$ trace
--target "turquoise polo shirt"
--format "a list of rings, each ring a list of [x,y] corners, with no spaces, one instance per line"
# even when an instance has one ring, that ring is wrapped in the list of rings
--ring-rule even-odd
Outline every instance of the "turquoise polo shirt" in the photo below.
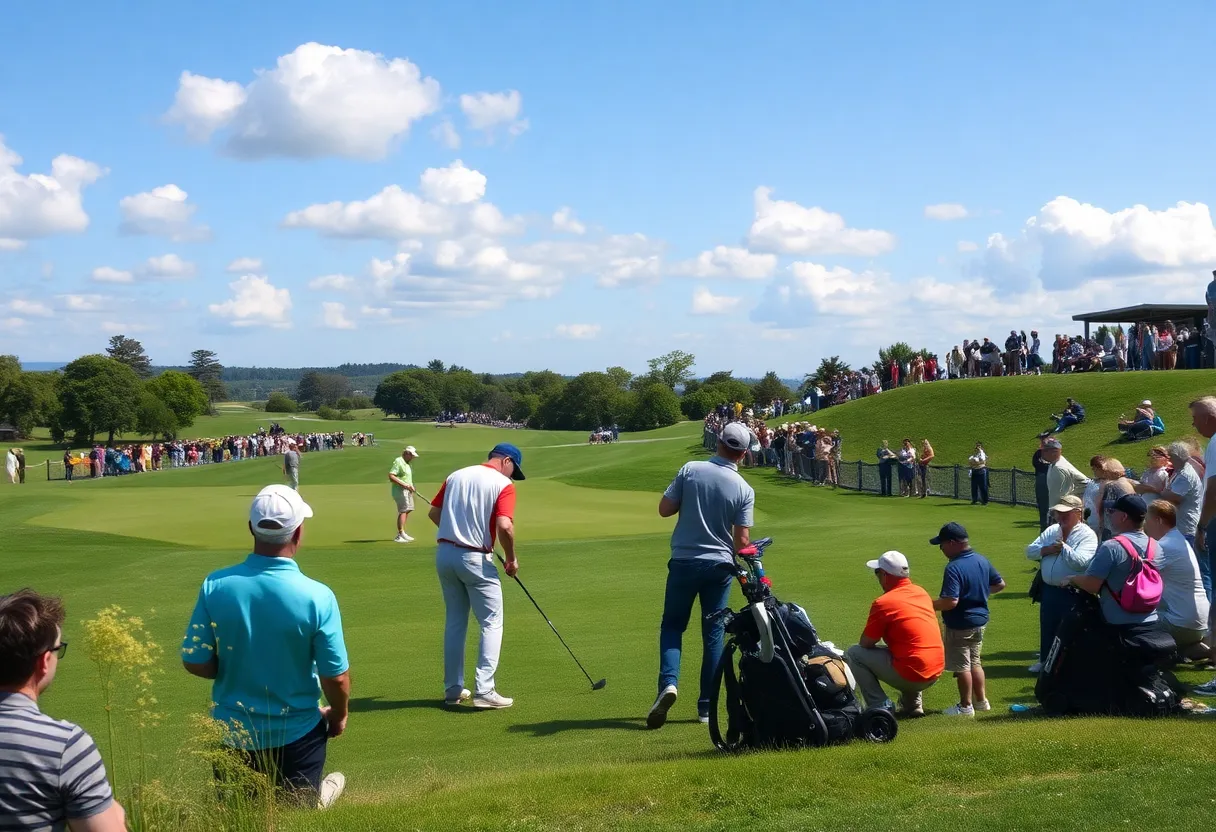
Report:
[[[218,657],[218,674],[212,685],[213,718],[242,727],[249,737],[234,738],[234,743],[246,748],[262,749],[280,747],[301,738],[319,724],[320,677],[335,678],[349,669],[337,600],[328,586],[304,576],[295,560],[250,554],[243,563],[214,572],[205,578],[182,644],[181,655],[186,663],[204,664],[213,656]]]

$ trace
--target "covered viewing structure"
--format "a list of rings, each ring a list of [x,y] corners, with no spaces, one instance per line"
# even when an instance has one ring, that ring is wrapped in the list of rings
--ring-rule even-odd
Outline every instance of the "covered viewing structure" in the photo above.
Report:
[[[1138,305],[1084,314],[1074,315],[1072,320],[1084,323],[1084,338],[1089,339],[1091,334],[1090,329],[1091,324],[1120,324],[1143,323],[1160,324],[1170,320],[1176,325],[1184,323],[1202,330],[1208,311],[1207,304],[1142,304]]]

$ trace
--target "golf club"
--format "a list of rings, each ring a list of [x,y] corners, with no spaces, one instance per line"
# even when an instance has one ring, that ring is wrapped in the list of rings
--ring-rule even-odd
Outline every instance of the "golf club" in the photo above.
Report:
[[[592,690],[600,690],[604,688],[607,682],[606,678],[594,681],[552,623],[527,589],[517,576],[512,576],[517,583],[545,620],[564,647],[569,653],[591,685]],[[494,553],[505,568],[505,562],[500,554]]]

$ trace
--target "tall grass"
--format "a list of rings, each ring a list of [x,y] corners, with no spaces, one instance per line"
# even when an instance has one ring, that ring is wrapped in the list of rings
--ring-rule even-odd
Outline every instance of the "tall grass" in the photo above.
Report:
[[[169,760],[161,761],[148,749],[165,746],[149,735],[159,729],[166,715],[158,711],[155,684],[162,672],[158,667],[164,652],[148,633],[141,617],[130,616],[119,606],[109,606],[84,623],[85,650],[96,671],[96,683],[105,721],[108,772],[117,799],[125,808],[131,832],[259,832],[276,828],[277,812],[273,785],[267,776],[248,767],[238,750],[247,738],[242,728],[199,715],[192,715],[186,746]]]

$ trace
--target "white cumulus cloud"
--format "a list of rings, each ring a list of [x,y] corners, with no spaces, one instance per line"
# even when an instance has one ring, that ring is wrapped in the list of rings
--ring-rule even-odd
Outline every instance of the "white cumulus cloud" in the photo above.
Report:
[[[91,277],[93,281],[104,283],[129,284],[134,282],[134,276],[132,272],[128,270],[121,270],[108,266],[101,266],[92,270]]]
[[[958,252],[963,253],[975,252],[980,247],[975,242],[969,241],[959,241],[956,247]]]
[[[391,185],[366,200],[357,200],[345,203],[338,201],[322,204],[315,204],[288,214],[284,221],[285,227],[314,229],[323,235],[335,237],[397,239],[418,235],[437,235],[452,231],[455,223],[454,215],[442,206],[431,203],[397,185]]]
[[[356,328],[355,323],[348,317],[345,304],[337,302],[322,302],[322,326],[327,329],[344,330],[351,330]]]
[[[171,183],[151,190],[122,198],[119,203],[123,219],[119,230],[127,234],[160,236],[176,241],[192,241],[209,239],[211,232],[206,225],[195,225],[192,218],[198,207],[188,203],[188,193]]]
[[[462,140],[460,135],[450,120],[446,118],[431,130],[431,134],[433,138],[449,150],[458,150],[461,146]]]
[[[68,294],[57,296],[64,308],[69,311],[78,312],[89,312],[98,311],[104,308],[107,302],[107,298],[98,294]]]
[[[703,278],[736,278],[748,280],[758,280],[768,278],[775,272],[777,265],[777,256],[773,254],[760,254],[751,252],[746,249],[720,245],[711,250],[704,251],[694,259],[675,264],[670,271],[674,274]]]
[[[853,255],[871,257],[887,253],[895,248],[896,240],[893,234],[880,230],[856,229],[848,227],[843,217],[819,207],[805,207],[796,202],[773,200],[771,188],[760,186],[754,192],[755,216],[748,235],[748,245],[751,249],[786,254],[824,254]]]
[[[422,174],[420,184],[423,195],[434,202],[442,204],[462,204],[476,202],[484,196],[487,181],[485,175],[478,171],[467,168],[460,159],[443,168],[429,168]]]
[[[12,312],[29,317],[50,317],[53,313],[48,305],[40,301],[36,301],[18,298],[10,301],[9,307]]]
[[[941,221],[948,221],[964,219],[971,215],[968,209],[964,205],[957,203],[939,203],[924,206],[924,216],[929,219]]]
[[[553,227],[555,231],[577,235],[583,235],[586,231],[586,226],[575,217],[573,210],[569,207],[563,206],[553,214],[551,219]]]
[[[218,130],[226,133],[225,150],[241,158],[289,157],[305,159],[332,156],[369,160],[383,159],[416,121],[439,110],[442,102],[439,82],[424,76],[416,65],[403,58],[389,58],[375,53],[310,42],[279,58],[274,68],[260,71],[248,85],[186,73],[182,73],[175,102],[165,118],[181,125],[193,139],[206,139]]]
[[[225,272],[241,274],[248,273],[261,273],[263,270],[263,262],[260,258],[241,257],[233,260],[225,267]]]
[[[742,297],[715,295],[705,288],[700,286],[693,294],[691,313],[695,315],[720,315],[727,314],[738,309],[742,302]]]
[[[590,340],[598,337],[601,331],[601,325],[597,324],[576,323],[572,324],[559,324],[554,331],[556,336],[572,340]]]
[[[182,279],[194,276],[196,269],[195,263],[183,260],[179,255],[173,253],[148,258],[139,270],[139,275],[153,279]]]
[[[273,328],[287,328],[291,326],[290,314],[292,303],[289,290],[273,286],[267,277],[250,275],[245,275],[228,284],[233,296],[220,303],[207,306],[211,314],[227,320],[235,327],[267,326]]]
[[[21,174],[16,170],[23,162],[22,157],[7,147],[0,134],[0,238],[8,250],[21,248],[25,241],[61,233],[81,232],[89,226],[89,218],[83,207],[83,190],[108,172],[94,163],[69,155],[58,155],[52,161],[50,174]]]
[[[516,89],[497,93],[483,92],[460,95],[460,106],[471,128],[482,132],[491,139],[498,128],[505,128],[510,135],[518,135],[527,130],[529,125],[528,120],[519,118],[522,107],[522,96]]]
[[[0,251],[18,251],[24,249],[27,245],[26,241],[9,238],[0,238]]]
[[[347,291],[351,290],[355,287],[356,283],[355,279],[351,276],[340,274],[332,274],[330,275],[320,276],[309,281],[308,288],[314,291]]]

